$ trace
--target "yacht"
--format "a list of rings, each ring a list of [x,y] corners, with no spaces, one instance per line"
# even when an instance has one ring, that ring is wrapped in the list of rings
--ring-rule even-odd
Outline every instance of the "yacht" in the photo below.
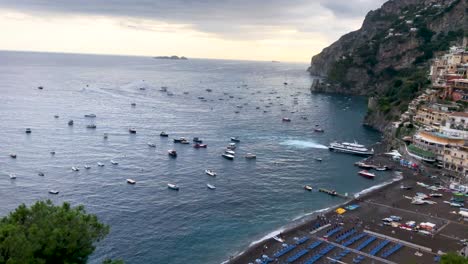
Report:
[[[217,188],[215,186],[211,184],[209,184],[205,185],[209,188],[207,189],[213,190]]]
[[[283,120],[281,121],[286,122],[291,122],[291,119],[286,117],[285,117],[281,119]]]
[[[212,171],[214,170],[207,169],[206,171],[205,169],[205,172],[207,175],[215,177],[217,175],[216,172]]]
[[[352,143],[344,142],[333,142],[328,146],[329,150],[333,151],[346,153],[366,156],[375,154],[373,149],[370,150],[363,145],[359,144],[356,142]]]
[[[88,170],[89,169],[91,169],[91,166],[87,165],[84,165],[84,168]]]
[[[113,160],[110,160],[110,163],[113,165],[118,165],[119,163]]]
[[[177,153],[176,150],[169,150],[168,153],[169,156],[173,157],[177,157]]]
[[[195,148],[207,148],[207,144],[201,144],[197,143],[192,146]]]
[[[72,171],[79,171],[79,168],[74,166],[70,169],[72,169]]]
[[[149,147],[155,148],[157,146],[153,143],[149,142],[147,143]]]
[[[236,143],[229,143],[227,147],[227,149],[234,150],[236,149]]]
[[[235,156],[233,155],[235,155],[235,151],[229,150],[230,149],[226,150],[225,149],[225,153],[231,155]]]
[[[304,189],[308,191],[312,191],[313,188],[311,186],[307,185],[306,186],[305,184]]]
[[[136,129],[134,128],[129,128],[128,130],[130,134],[136,134]]]
[[[198,143],[203,143],[203,139],[202,141],[199,137],[194,137],[193,140],[193,142]]]
[[[16,175],[14,173],[10,173],[9,175],[10,179],[16,179]]]
[[[314,131],[319,133],[323,133],[324,131],[324,129],[320,128],[314,128]]]
[[[55,194],[53,195],[59,194],[59,191],[57,190],[49,190],[50,195],[51,194]]]
[[[256,155],[251,153],[247,153],[245,156],[246,159],[256,159]]]
[[[160,133],[160,136],[163,137],[168,137],[169,135],[165,132],[164,131]]]
[[[99,162],[96,164],[100,167],[104,167],[104,164],[100,162]]]
[[[234,156],[230,154],[225,153],[221,155],[223,156],[222,157],[226,158],[224,159],[233,160],[234,158]]]

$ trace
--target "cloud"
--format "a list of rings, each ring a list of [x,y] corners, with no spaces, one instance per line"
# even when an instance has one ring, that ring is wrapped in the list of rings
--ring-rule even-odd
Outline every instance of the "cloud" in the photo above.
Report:
[[[230,39],[264,39],[283,31],[293,31],[309,33],[321,33],[334,38],[359,26],[363,17],[370,9],[374,9],[382,4],[385,0],[271,0],[267,1],[261,0],[136,0],[76,0],[72,1],[54,0],[0,0],[0,8],[42,15],[46,17],[50,15],[85,15],[119,17],[121,22],[121,26],[138,30],[163,31],[176,30],[180,28],[191,28],[209,34],[213,34]]]

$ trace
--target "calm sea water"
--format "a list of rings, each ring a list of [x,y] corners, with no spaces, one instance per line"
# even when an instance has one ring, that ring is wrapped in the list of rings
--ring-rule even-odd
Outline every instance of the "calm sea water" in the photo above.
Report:
[[[140,57],[130,57],[0,52],[0,209],[0,214],[5,215],[22,203],[31,204],[40,199],[51,199],[57,203],[68,201],[74,205],[84,204],[89,212],[97,214],[101,220],[111,226],[111,233],[97,248],[89,263],[99,263],[104,257],[121,258],[128,263],[219,263],[247,247],[250,243],[308,213],[337,204],[342,201],[316,192],[304,192],[303,185],[309,184],[315,187],[329,187],[341,192],[355,193],[389,179],[393,175],[380,173],[374,182],[357,176],[357,169],[352,165],[359,157],[328,152],[325,146],[332,140],[357,140],[365,145],[379,141],[379,134],[360,126],[367,107],[365,98],[312,94],[308,90],[313,79],[305,72],[306,64],[210,60],[171,61]],[[201,137],[208,145],[208,149],[195,149],[188,145],[173,145],[172,137]],[[220,157],[231,136],[238,136],[241,140],[236,151],[238,156],[233,162]],[[169,158],[166,151],[175,147],[179,155],[176,160]],[[180,185],[180,192],[167,190],[167,182]],[[257,161],[245,160],[243,155],[248,152],[257,154]],[[218,173],[218,177],[210,177],[203,172],[210,167]],[[325,128],[325,133],[313,133],[315,125]],[[159,137],[160,130],[169,132],[169,139]],[[124,181],[128,178],[136,179],[137,185],[130,185]],[[96,119],[83,118],[86,113],[96,113]],[[129,126],[137,129],[137,135],[128,134]],[[158,90],[166,85],[172,96]],[[206,188],[208,182],[218,187],[213,191]],[[8,173],[17,173],[17,180],[10,180]],[[96,130],[85,129],[91,123],[98,125]],[[291,117],[292,123],[281,122],[282,117]],[[60,190],[58,195],[47,194],[50,189]],[[73,127],[66,126],[69,119],[76,121]],[[23,133],[26,127],[33,129],[30,135]],[[81,167],[79,172],[72,172],[71,166]],[[17,153],[18,159],[11,159],[8,154]],[[120,165],[110,165],[110,159],[118,161]],[[90,170],[83,169],[84,164],[93,165]],[[206,97],[207,102],[199,101],[198,96]],[[156,144],[156,148],[149,148],[147,142]],[[105,163],[105,167],[96,167],[97,162]],[[37,175],[38,171],[45,172],[44,178]],[[314,161],[314,157],[322,158],[323,162]],[[110,133],[105,141],[102,133]],[[53,149],[55,156],[49,154]]]

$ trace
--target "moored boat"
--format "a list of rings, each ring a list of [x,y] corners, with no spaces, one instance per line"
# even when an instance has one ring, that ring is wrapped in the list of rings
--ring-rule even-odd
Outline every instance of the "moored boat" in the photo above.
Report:
[[[104,167],[104,164],[100,162],[99,162],[96,164],[100,167]]]
[[[169,135],[169,134],[163,131],[160,133],[161,138],[162,137],[168,137]]]
[[[307,185],[306,186],[305,184],[304,189],[308,191],[312,191],[313,188],[311,186]]]
[[[74,125],[74,121],[73,120],[69,120],[68,122],[68,126],[73,126]]]
[[[175,184],[168,183],[167,185],[169,189],[178,191],[179,190],[179,186],[178,186]]]
[[[181,143],[188,142],[188,141],[185,137],[182,137],[178,138],[174,138],[173,141],[175,143]]]
[[[168,150],[168,155],[172,157],[177,157],[177,153],[176,150]]]
[[[128,130],[130,134],[136,134],[136,129],[134,128],[129,128]]]
[[[229,143],[229,146],[228,144],[227,149],[234,150],[236,149],[236,143]]]
[[[375,174],[368,172],[370,171],[364,170],[362,170],[358,172],[359,175],[369,179],[373,179],[375,178]]]
[[[94,124],[89,124],[91,125],[87,125],[86,128],[91,129],[96,129],[97,126]]]
[[[246,159],[256,159],[256,155],[251,153],[247,153],[245,156]]]
[[[240,142],[240,139],[237,137],[231,137],[230,140],[234,142]]]
[[[10,179],[16,179],[17,178],[16,174],[12,173],[9,174]]]
[[[199,137],[194,137],[193,140],[193,142],[198,143],[203,143],[203,139],[202,141]]]
[[[84,117],[89,118],[94,118],[97,116],[94,114],[85,114]]]
[[[208,184],[206,185],[208,189],[213,190],[217,188],[215,186],[211,184]]]
[[[113,165],[117,165],[120,163],[116,162],[118,161],[110,160],[110,163]]]
[[[84,165],[84,168],[88,170],[89,169],[91,169],[91,166],[87,165]]]
[[[18,156],[14,153],[11,153],[9,154],[11,158],[16,159],[17,157]]]
[[[79,171],[79,168],[74,166],[72,168],[71,167],[72,171],[76,171],[74,172]]]
[[[314,128],[314,131],[319,133],[323,133],[324,131],[324,129],[320,128]]]
[[[131,179],[126,179],[127,183],[131,184],[135,184],[137,182],[135,180]]]
[[[282,120],[284,122],[291,122],[291,119],[286,117],[283,117]]]
[[[146,144],[150,147],[154,148],[157,146],[153,143],[149,142]]]
[[[357,167],[365,169],[370,169],[374,168],[374,166],[360,161],[361,162],[357,162],[356,161],[355,166],[359,166]]]
[[[224,151],[226,152],[224,153],[229,154],[234,156],[235,154],[235,152],[231,150],[228,149]]]
[[[52,190],[54,189],[50,190],[49,191],[50,194],[55,194],[53,195],[59,194],[59,191],[57,190]]]
[[[314,160],[321,162],[322,160],[322,158],[319,158],[317,157],[313,159],[316,159]]]
[[[207,148],[207,144],[201,144],[197,143],[192,146],[195,148]]]
[[[215,177],[217,175],[216,172],[212,171],[214,170],[207,169],[206,171],[205,169],[205,173],[210,176]]]
[[[222,156],[223,157],[226,159],[231,160],[233,160],[235,158],[234,155],[229,154],[227,153],[223,153]]]
[[[32,132],[31,129],[32,128],[26,128],[25,131],[26,134],[30,134]]]
[[[38,172],[38,176],[41,176],[42,177],[46,175],[42,172]]]

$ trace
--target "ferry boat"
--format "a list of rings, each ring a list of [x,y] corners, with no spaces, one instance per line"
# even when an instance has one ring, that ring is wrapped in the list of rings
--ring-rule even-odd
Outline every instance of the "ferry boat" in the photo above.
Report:
[[[354,143],[342,142],[334,142],[330,143],[329,147],[329,150],[339,152],[347,153],[356,155],[369,156],[374,154],[374,150],[372,149],[370,150],[363,145],[359,144],[355,141]]]
[[[368,172],[370,171],[364,170],[362,170],[358,172],[358,174],[366,178],[373,179],[375,178],[375,174]]]

